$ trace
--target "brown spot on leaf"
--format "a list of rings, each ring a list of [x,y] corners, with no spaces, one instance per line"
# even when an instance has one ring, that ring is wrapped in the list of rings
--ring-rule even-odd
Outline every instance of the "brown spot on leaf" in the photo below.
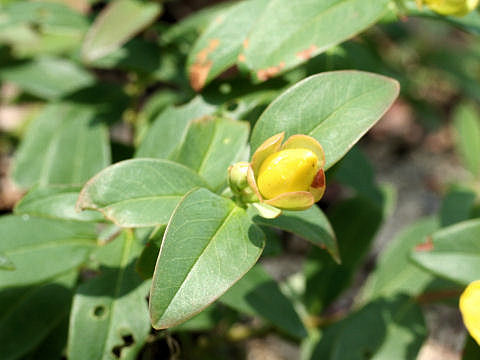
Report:
[[[204,86],[208,76],[211,66],[213,65],[212,61],[209,61],[204,64],[199,64],[195,63],[190,67],[189,72],[189,76],[191,87],[197,92],[201,90]]]
[[[257,78],[261,81],[265,81],[270,78],[273,77],[281,71],[285,66],[285,62],[282,61],[279,65],[270,67],[269,68],[263,69],[257,71]]]
[[[325,185],[325,175],[323,169],[320,169],[315,176],[315,177],[311,185],[311,187],[316,188],[323,188]]]
[[[422,243],[418,244],[415,248],[415,251],[421,252],[426,251],[432,251],[434,248],[433,239],[429,236],[424,243]]]
[[[313,54],[317,49],[317,46],[313,44],[310,47],[304,50],[297,53],[296,56],[301,59],[303,60],[307,60],[311,58]]]
[[[249,41],[247,37],[245,40],[244,38],[243,44],[243,48],[246,49],[247,49],[249,45]]]
[[[237,59],[239,63],[240,62],[245,62],[246,58],[244,54],[242,53],[240,54],[239,54]]]
[[[190,84],[195,91],[200,91],[204,86],[208,76],[208,74],[213,64],[212,60],[208,60],[208,56],[218,47],[220,43],[219,39],[211,39],[207,47],[197,53],[194,63],[190,66],[189,73]]]

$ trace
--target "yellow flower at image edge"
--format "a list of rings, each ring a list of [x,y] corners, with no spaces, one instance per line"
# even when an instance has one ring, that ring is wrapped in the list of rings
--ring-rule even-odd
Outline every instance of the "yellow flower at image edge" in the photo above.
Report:
[[[464,323],[467,329],[471,335],[474,340],[480,345],[480,280],[477,280],[468,285],[462,294],[460,298],[459,306],[461,311]]]
[[[432,10],[442,15],[464,16],[477,8],[479,4],[479,0],[423,0],[424,3]]]
[[[280,133],[266,140],[253,154],[247,177],[249,186],[257,196],[260,202],[280,209],[293,210],[304,210],[309,208],[322,197],[325,190],[325,175],[323,169],[325,158],[323,148],[314,138],[304,135],[293,135],[282,144],[284,133]]]

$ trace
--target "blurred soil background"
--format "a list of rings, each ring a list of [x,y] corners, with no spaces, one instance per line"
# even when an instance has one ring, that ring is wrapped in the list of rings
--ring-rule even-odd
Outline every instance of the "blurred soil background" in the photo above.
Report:
[[[463,63],[446,64],[451,58],[442,57],[442,53],[453,52],[479,54],[478,47],[473,37],[446,25],[420,19],[406,19],[397,25],[377,26],[348,43],[366,42],[376,45],[377,54],[386,68],[378,71],[401,76],[402,95],[388,113],[360,142],[360,147],[368,157],[375,170],[377,182],[391,184],[397,192],[397,199],[393,213],[383,224],[375,239],[374,245],[362,269],[357,275],[352,288],[333,305],[336,309],[349,308],[368,274],[374,267],[376,257],[395,236],[408,225],[424,216],[434,214],[439,210],[443,194],[450,183],[466,178],[468,174],[462,167],[454,148],[455,136],[452,125],[452,110],[466,93],[469,97],[476,88],[466,89],[459,85],[458,77],[473,75],[480,77],[480,65],[471,72],[468,63],[466,70],[462,68]],[[26,105],[11,105],[10,100],[18,95],[19,90],[13,84],[3,83],[0,89],[0,211],[7,214],[23,194],[10,180],[9,171],[17,139],[5,133],[20,134],[35,112],[36,102]],[[460,360],[465,334],[459,312],[454,306],[436,305],[424,305],[430,335],[417,359],[424,360]],[[238,343],[249,360],[299,359],[301,353],[296,345],[275,334],[261,335]],[[272,276],[279,280],[284,280],[302,269],[304,259],[309,249],[308,242],[285,236],[282,243],[284,254],[266,259],[263,263]],[[201,8],[222,1],[204,0],[187,0],[166,2],[166,13],[162,19],[173,22],[182,18]],[[85,1],[71,0],[71,6],[86,12],[89,4]],[[119,129],[119,136],[128,142],[132,137],[129,126]],[[334,184],[327,188],[327,197],[337,197],[338,189]]]

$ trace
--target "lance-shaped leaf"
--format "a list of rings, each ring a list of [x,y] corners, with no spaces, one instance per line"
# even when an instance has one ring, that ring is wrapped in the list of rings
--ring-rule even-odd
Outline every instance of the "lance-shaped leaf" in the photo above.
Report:
[[[363,0],[327,0],[323,1],[313,0],[300,1],[280,0],[271,0],[265,10],[256,20],[255,25],[245,41],[244,59],[248,68],[262,81],[293,67],[355,35],[375,23],[381,16],[387,12],[388,0],[367,1]]]
[[[205,181],[198,175],[190,169],[182,165],[167,160],[153,159],[134,159],[121,162],[106,168],[89,181],[81,191],[77,205],[81,209],[94,209],[102,212],[104,216],[119,225],[125,227],[144,227],[167,223],[176,205],[186,193],[196,187],[207,187]]]
[[[158,15],[160,11],[160,5],[153,2],[143,2],[135,0],[119,0],[110,2],[107,6],[97,17],[94,23],[87,33],[82,49],[83,58],[88,62],[99,58],[117,49],[139,32],[152,23]]]
[[[187,61],[188,72],[192,88],[198,91],[214,78],[237,62],[237,58],[243,47],[243,43],[250,29],[255,25],[258,18],[268,3],[268,0],[249,0],[240,2],[215,18],[194,45]]]
[[[362,297],[364,301],[383,296],[391,296],[400,293],[407,294],[411,296],[415,296],[420,294],[434,278],[432,274],[427,273],[411,262],[409,258],[410,252],[413,247],[423,242],[426,237],[430,235],[439,228],[438,220],[434,218],[425,218],[407,227],[397,236],[390,242],[386,250],[382,252],[375,270],[369,277],[367,282],[363,290]]]
[[[399,85],[395,80],[385,77],[369,73],[354,71],[337,71],[311,76],[296,84],[283,93],[264,111],[253,129],[251,143],[253,151],[270,137],[285,130],[285,138],[295,134],[304,134],[314,137],[323,146],[326,161],[325,169],[329,168],[348,152],[351,147],[374,125],[389,108],[398,95]]]
[[[68,358],[73,360],[80,359],[134,359],[147,338],[150,328],[147,305],[145,298],[148,291],[148,282],[144,282],[134,270],[135,258],[141,250],[141,246],[131,233],[124,234],[107,245],[97,253],[96,257],[101,264],[99,276],[79,286],[73,300],[68,341]]]
[[[92,176],[110,163],[110,153],[108,135],[105,125],[96,121],[96,116],[93,109],[67,104],[53,104],[47,106],[33,121],[29,127],[16,155],[13,172],[13,178],[20,185],[24,187],[30,187],[36,184],[42,185],[53,184],[82,184]]]
[[[456,132],[456,143],[457,151],[460,155],[466,168],[475,176],[480,176],[480,116],[475,106],[471,104],[462,104],[456,108],[454,115],[454,125]]]
[[[212,114],[215,110],[215,107],[208,103],[201,97],[196,97],[187,104],[177,107],[170,107],[163,111],[155,120],[144,139],[137,150],[136,157],[150,157],[166,159],[173,159],[185,140],[190,122],[201,117]]]
[[[464,285],[466,285],[473,281],[478,280],[480,272],[480,243],[478,240],[480,237],[480,219],[462,222],[457,224],[443,229],[426,238],[424,243],[417,246],[411,256],[414,262],[429,271],[437,275]]]
[[[49,57],[39,57],[34,60],[0,69],[0,80],[11,82],[16,84],[27,93],[46,99],[50,100],[59,98],[75,91],[93,84],[94,78],[89,72],[69,60]]]
[[[103,216],[99,212],[91,211],[76,212],[75,207],[80,191],[80,186],[58,186],[36,187],[29,191],[16,205],[14,210],[15,214],[26,214],[38,217],[43,217],[68,220],[87,221],[99,221],[103,220]]]
[[[21,216],[5,216],[0,219],[0,252],[9,258],[15,267],[15,271],[0,271],[0,288],[11,286],[21,286],[40,282],[76,267],[83,263],[96,244],[95,224],[33,217],[26,215]]]
[[[192,317],[218,298],[246,273],[256,262],[264,248],[264,236],[260,229],[252,223],[244,209],[238,207],[230,200],[216,195],[205,189],[197,189],[186,195],[174,212],[167,228],[158,257],[150,294],[150,310],[152,325],[156,328],[167,328],[178,324]]]
[[[294,337],[299,338],[306,337],[307,333],[303,323],[294,308],[291,302],[281,291],[277,283],[260,265],[256,265],[240,280],[220,298],[221,302],[238,311],[266,319],[286,333]]]
[[[253,217],[253,221],[258,224],[265,225],[293,233],[309,241],[315,245],[326,249],[331,254],[335,261],[340,262],[337,242],[332,228],[325,214],[316,206],[312,206],[310,209],[302,211],[283,211],[281,216],[273,219],[267,219],[257,215],[249,208],[249,214]]]
[[[227,171],[228,167],[237,161],[244,151],[247,141],[249,133],[249,124],[244,122],[212,117],[204,117],[191,122],[183,144],[174,160],[187,166],[192,169],[205,179],[211,189],[217,191],[226,185]]]
[[[2,358],[7,360],[25,358],[25,354],[31,351],[43,341],[68,315],[72,297],[72,289],[75,284],[77,277],[76,271],[60,275],[46,283],[28,286],[15,286],[0,290],[0,305],[2,309],[0,316],[0,339]],[[17,272],[18,283],[22,282],[22,274]]]

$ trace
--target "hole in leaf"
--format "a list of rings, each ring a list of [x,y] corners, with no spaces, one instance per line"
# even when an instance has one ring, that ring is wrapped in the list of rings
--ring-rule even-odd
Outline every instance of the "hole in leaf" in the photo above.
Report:
[[[127,335],[122,335],[123,344],[119,345],[116,346],[112,348],[112,353],[116,358],[120,358],[121,356],[122,349],[130,346],[134,344],[135,342],[134,338],[132,334],[125,334]]]
[[[93,310],[93,313],[94,317],[100,318],[101,317],[105,314],[106,310],[105,306],[101,305],[97,305]]]
[[[230,113],[231,112],[235,111],[238,107],[239,105],[237,101],[233,101],[231,102],[227,105],[227,109]]]

